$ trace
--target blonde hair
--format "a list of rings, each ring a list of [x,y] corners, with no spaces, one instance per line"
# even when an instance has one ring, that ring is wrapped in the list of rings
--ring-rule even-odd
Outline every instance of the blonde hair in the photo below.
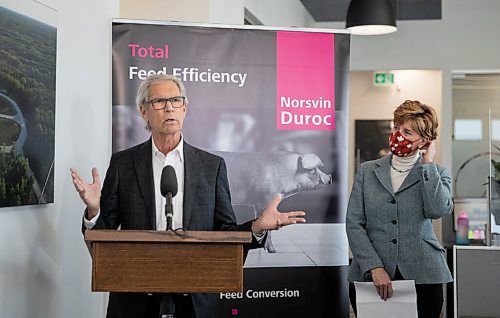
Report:
[[[417,133],[424,138],[430,140],[435,140],[437,136],[438,121],[437,114],[433,107],[427,105],[415,100],[407,100],[398,106],[394,112],[394,124],[399,125],[408,122]]]

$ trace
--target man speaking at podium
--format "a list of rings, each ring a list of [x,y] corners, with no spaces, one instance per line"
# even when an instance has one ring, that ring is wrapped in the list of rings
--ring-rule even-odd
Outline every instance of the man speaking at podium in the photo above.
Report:
[[[276,209],[282,197],[279,193],[257,219],[238,225],[231,204],[230,194],[225,162],[222,158],[189,145],[183,138],[181,131],[188,107],[188,101],[183,83],[175,76],[163,74],[155,74],[147,77],[141,84],[137,93],[136,104],[152,136],[148,141],[112,155],[102,188],[97,168],[92,169],[93,182],[89,184],[75,170],[71,169],[72,182],[86,206],[82,229],[93,229],[155,230],[166,230],[166,218],[162,208],[165,202],[160,191],[160,181],[163,168],[168,165],[174,168],[178,186],[178,193],[173,198],[173,228],[180,228],[193,231],[252,231],[253,237],[251,248],[262,247],[266,237],[266,231],[278,229],[286,225],[305,222],[303,211],[296,211],[281,213]],[[107,318],[160,318],[160,308],[165,305],[165,295],[141,293],[118,293],[110,292],[107,314]],[[187,295],[173,294],[169,300],[175,308],[174,318],[195,317],[201,318],[216,317],[217,305],[217,294],[195,294]]]

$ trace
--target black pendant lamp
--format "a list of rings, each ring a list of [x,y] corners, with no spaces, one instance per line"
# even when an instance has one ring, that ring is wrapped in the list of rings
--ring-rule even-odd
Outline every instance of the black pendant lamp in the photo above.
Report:
[[[394,32],[397,30],[396,23],[396,0],[351,0],[348,9],[346,20],[346,28],[350,30],[353,35],[375,35],[386,34]]]

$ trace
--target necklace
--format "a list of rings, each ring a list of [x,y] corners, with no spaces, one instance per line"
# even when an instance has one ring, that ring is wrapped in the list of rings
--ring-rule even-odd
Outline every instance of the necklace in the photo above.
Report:
[[[413,167],[413,165],[411,168],[404,170],[397,169],[393,164],[392,159],[392,158],[391,156],[390,162],[391,168],[396,171],[400,173],[406,173],[410,171]]]

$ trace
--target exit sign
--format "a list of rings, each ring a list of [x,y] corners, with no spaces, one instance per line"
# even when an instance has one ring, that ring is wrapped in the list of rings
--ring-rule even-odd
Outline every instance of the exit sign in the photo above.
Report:
[[[374,85],[390,85],[394,84],[394,75],[393,73],[385,72],[374,72]]]

